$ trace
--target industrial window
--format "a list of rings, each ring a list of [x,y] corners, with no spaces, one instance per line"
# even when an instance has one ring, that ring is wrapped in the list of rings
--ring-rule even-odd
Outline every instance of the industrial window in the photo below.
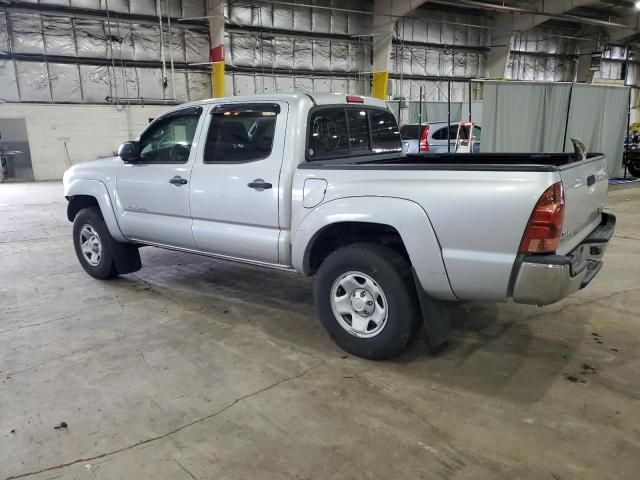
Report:
[[[402,148],[396,120],[392,113],[386,110],[366,108],[348,107],[331,107],[329,108],[320,108],[313,112],[310,117],[307,156],[308,161],[364,155],[373,153],[400,152]]]
[[[260,160],[270,156],[272,149],[277,117],[281,108],[276,104],[231,104],[217,106],[213,109],[205,146],[204,163],[242,163]]]
[[[150,125],[142,134],[139,141],[141,163],[155,163],[176,164],[187,163],[193,139],[201,113],[201,107],[184,113],[178,112],[159,119]]]

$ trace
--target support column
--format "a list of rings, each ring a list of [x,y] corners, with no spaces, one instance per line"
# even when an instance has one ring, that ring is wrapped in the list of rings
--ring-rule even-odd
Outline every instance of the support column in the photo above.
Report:
[[[511,37],[506,37],[508,38],[495,39],[496,42],[505,42],[503,45],[502,43],[492,46],[488,55],[488,77],[491,79],[504,80],[505,76],[506,68],[509,58]]]
[[[371,92],[372,96],[383,100],[387,100],[387,90],[390,66],[389,66],[394,27],[397,19],[408,14],[424,3],[425,0],[374,0],[374,5],[373,28],[372,34],[373,42],[373,58],[372,87]]]
[[[505,16],[500,19],[499,24],[494,25],[494,29],[491,33],[491,45],[487,60],[487,67],[488,78],[499,80],[504,80],[508,61],[511,49],[513,24],[511,16]]]
[[[371,92],[372,96],[383,100],[387,100],[387,94],[389,75],[389,63],[392,46],[393,32],[395,21],[394,17],[386,16],[391,14],[392,10],[392,0],[375,0],[374,7],[373,27],[372,38],[373,58]]]
[[[212,84],[212,93],[213,97],[222,97],[225,95],[224,74],[225,70],[224,59],[224,0],[206,0],[207,14],[209,23],[210,45],[210,60],[212,64],[211,78]]]
[[[576,82],[581,83],[591,83],[593,79],[594,73],[591,69],[592,57],[591,53],[591,49],[584,48],[579,54],[576,67],[575,74],[574,78]]]

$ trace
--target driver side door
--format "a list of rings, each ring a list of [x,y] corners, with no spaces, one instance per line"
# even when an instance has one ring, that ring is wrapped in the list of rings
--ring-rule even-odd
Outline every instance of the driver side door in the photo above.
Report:
[[[116,181],[116,207],[119,225],[123,233],[128,239],[148,243],[191,249],[195,247],[191,226],[192,222],[189,204],[189,194],[191,174],[202,121],[202,107],[190,107],[165,114],[153,121],[139,137],[140,161],[132,164],[123,164],[119,170]]]

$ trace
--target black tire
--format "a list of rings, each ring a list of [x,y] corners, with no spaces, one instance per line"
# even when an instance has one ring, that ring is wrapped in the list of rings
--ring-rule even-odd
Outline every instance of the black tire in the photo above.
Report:
[[[113,240],[106,226],[99,209],[93,207],[80,210],[76,215],[73,224],[73,241],[76,254],[79,261],[84,270],[91,276],[97,279],[105,280],[114,278],[118,276],[118,272],[114,261],[112,248]],[[98,236],[102,250],[96,265],[92,265],[82,252],[81,241],[81,232],[85,226],[89,226]]]
[[[640,160],[635,160],[631,162],[630,162],[627,167],[628,171],[633,177],[640,178]]]
[[[314,292],[316,312],[325,329],[338,346],[351,354],[368,359],[377,360],[387,359],[401,354],[415,339],[421,324],[419,305],[409,263],[393,250],[376,244],[359,243],[340,248],[330,254],[320,266],[315,279]],[[346,330],[340,323],[332,308],[332,290],[335,282],[348,272],[361,272],[370,277],[381,290],[386,298],[387,308],[386,322],[380,332],[369,338],[362,338]]]

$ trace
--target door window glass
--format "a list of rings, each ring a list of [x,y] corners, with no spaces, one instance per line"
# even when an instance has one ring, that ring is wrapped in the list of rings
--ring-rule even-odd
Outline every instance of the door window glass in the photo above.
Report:
[[[474,126],[474,137],[475,141],[480,141],[481,139],[481,127],[479,126]]]
[[[467,126],[463,126],[461,127],[460,128],[460,138],[466,140],[468,139],[469,127]],[[452,124],[451,129],[451,139],[455,141],[457,137],[458,133],[458,125],[453,126]]]
[[[394,116],[391,112],[383,110],[370,110],[371,131],[373,144],[372,149],[374,153],[401,151],[402,149],[400,134],[396,120]]]
[[[432,136],[433,139],[438,140],[447,140],[447,129],[449,132],[449,139],[452,141],[456,141],[458,134],[458,130],[459,126],[457,123],[447,127],[441,128],[435,132]],[[460,128],[460,139],[468,139],[468,129],[467,125]]]
[[[187,163],[195,132],[201,113],[201,108],[189,113],[172,115],[158,120],[149,127],[141,136],[139,141],[140,157],[142,163],[157,163],[176,164]]]
[[[437,140],[447,140],[447,127],[446,127],[436,130],[432,135],[432,139]]]
[[[272,150],[277,117],[280,110],[278,105],[243,104],[245,105],[224,105],[218,106],[213,110],[205,147],[204,163],[241,163],[259,160],[269,157]]]

